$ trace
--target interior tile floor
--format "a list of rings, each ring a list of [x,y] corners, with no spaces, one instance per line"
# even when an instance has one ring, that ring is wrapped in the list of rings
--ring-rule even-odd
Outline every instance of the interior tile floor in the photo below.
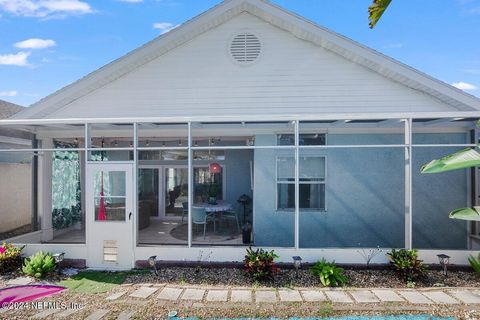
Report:
[[[182,225],[181,220],[163,220],[155,218],[151,218],[150,225],[146,228],[139,231],[138,238],[139,244],[155,244],[178,245],[186,245],[188,237],[188,226],[185,220]],[[238,230],[235,221],[222,221],[217,224],[215,233],[213,229],[213,223],[208,223],[204,240],[203,236],[203,225],[193,225],[193,244],[212,245],[243,245],[241,234]]]
[[[172,219],[164,220],[157,218],[151,218],[149,226],[143,229],[138,232],[138,243],[145,245],[186,245],[188,237],[188,226],[185,220],[182,224],[180,219]],[[206,245],[243,245],[241,233],[237,227],[235,221],[231,220],[223,220],[217,223],[215,233],[213,229],[213,222],[208,224],[206,229],[205,240],[203,236],[203,225],[193,225],[193,244]],[[84,228],[79,230],[70,230],[62,234],[56,235],[53,239],[44,243],[85,243],[86,236]]]

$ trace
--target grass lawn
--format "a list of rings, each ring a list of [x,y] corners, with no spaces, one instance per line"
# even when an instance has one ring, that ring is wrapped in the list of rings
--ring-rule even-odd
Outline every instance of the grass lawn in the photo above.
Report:
[[[104,293],[109,291],[116,286],[124,282],[128,274],[127,272],[114,272],[92,271],[83,271],[67,280],[59,282],[59,285],[67,287],[71,291],[79,293]]]

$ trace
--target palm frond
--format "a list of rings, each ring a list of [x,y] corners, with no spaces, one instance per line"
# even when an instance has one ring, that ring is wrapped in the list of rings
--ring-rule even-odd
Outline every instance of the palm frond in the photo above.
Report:
[[[374,28],[377,23],[391,2],[391,0],[373,0],[373,3],[369,6],[368,10],[369,14],[369,24],[370,28]]]
[[[468,148],[455,153],[444,157],[440,159],[434,160],[424,165],[421,169],[421,173],[437,173],[449,171],[459,169],[469,168],[473,167],[480,166],[480,153],[473,149]]]
[[[453,210],[449,215],[449,218],[454,219],[464,220],[471,221],[480,221],[480,208],[479,206],[475,206],[472,208],[461,208]]]

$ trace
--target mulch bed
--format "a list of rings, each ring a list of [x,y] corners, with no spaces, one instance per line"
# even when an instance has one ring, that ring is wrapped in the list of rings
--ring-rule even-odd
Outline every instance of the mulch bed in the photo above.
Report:
[[[128,276],[125,283],[164,283],[182,285],[208,285],[241,286],[290,287],[317,287],[321,286],[319,280],[309,272],[307,268],[298,271],[298,277],[293,269],[286,269],[282,270],[271,280],[255,283],[244,274],[243,270],[237,268],[175,267],[165,267],[158,270],[159,275],[157,276],[152,273],[133,273]],[[346,269],[345,273],[349,279],[348,287],[361,288],[387,287],[388,288],[404,288],[408,285],[393,269],[387,268],[385,269]],[[438,287],[480,287],[480,275],[469,271],[450,271],[446,278],[441,270],[428,270],[424,277],[420,278],[415,281],[415,287],[419,288]]]

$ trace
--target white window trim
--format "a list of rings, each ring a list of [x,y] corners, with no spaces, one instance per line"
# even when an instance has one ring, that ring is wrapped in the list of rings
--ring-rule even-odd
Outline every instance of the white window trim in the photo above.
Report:
[[[324,181],[303,182],[299,181],[299,185],[302,184],[323,184],[325,187],[325,191],[324,198],[325,208],[300,208],[300,212],[321,212],[323,213],[328,211],[327,200],[327,187],[328,165],[328,159],[327,155],[315,155],[311,154],[309,155],[303,155],[300,157],[324,158],[325,162],[325,176]],[[296,208],[278,208],[278,186],[279,182],[278,177],[278,162],[279,158],[293,158],[295,161],[295,156],[291,155],[277,155],[275,158],[275,211],[279,213],[294,213]],[[281,184],[290,184],[295,185],[295,181],[290,182],[286,181],[287,182],[281,182]]]

